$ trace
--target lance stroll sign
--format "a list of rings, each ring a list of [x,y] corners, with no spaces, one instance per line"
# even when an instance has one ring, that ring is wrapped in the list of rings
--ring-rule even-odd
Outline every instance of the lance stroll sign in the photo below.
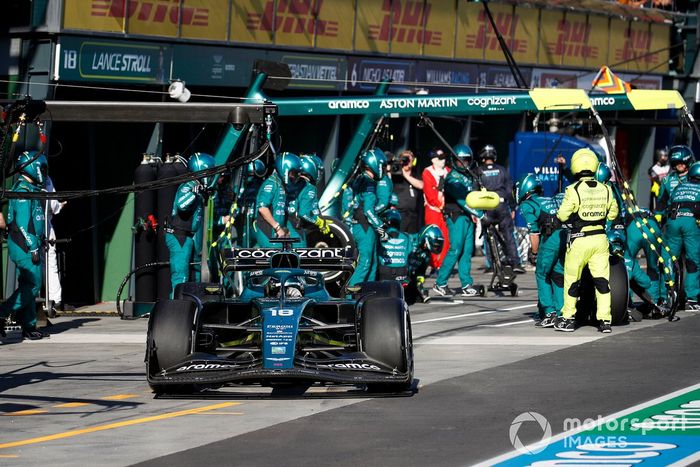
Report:
[[[167,45],[114,41],[85,39],[68,37],[62,39],[58,58],[58,79],[72,81],[86,81],[141,82],[159,84],[163,84],[167,82],[166,72],[170,66],[172,51]]]

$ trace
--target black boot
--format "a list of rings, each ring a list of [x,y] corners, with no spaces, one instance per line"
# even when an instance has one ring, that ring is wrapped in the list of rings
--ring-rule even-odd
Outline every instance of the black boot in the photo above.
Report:
[[[39,340],[43,338],[47,338],[50,337],[50,334],[39,330],[35,327],[29,328],[23,328],[22,335],[24,339],[33,340]]]

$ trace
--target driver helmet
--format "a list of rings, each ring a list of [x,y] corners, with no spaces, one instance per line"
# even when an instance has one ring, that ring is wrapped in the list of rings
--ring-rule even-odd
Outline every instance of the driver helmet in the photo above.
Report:
[[[304,282],[298,277],[293,276],[288,278],[285,282],[285,297],[290,298],[300,298],[304,296]]]
[[[278,278],[274,277],[270,277],[265,283],[264,288],[264,293],[265,297],[272,298],[279,297],[281,289],[280,282]]]

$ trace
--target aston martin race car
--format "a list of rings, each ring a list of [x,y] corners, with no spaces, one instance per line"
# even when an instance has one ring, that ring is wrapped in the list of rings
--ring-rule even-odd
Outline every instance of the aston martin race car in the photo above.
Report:
[[[237,297],[225,297],[222,286],[214,283],[185,283],[178,286],[173,299],[158,301],[149,318],[146,355],[147,381],[156,394],[189,392],[237,384],[256,384],[266,386],[317,383],[361,385],[369,391],[386,392],[402,392],[410,390],[413,379],[413,354],[410,319],[402,288],[397,282],[367,282],[351,293],[345,291],[342,297],[332,297],[327,290],[325,272],[332,270],[352,271],[354,259],[351,248],[313,248],[292,250],[288,243],[280,249],[232,249],[226,253],[224,274],[243,272],[243,290]]]

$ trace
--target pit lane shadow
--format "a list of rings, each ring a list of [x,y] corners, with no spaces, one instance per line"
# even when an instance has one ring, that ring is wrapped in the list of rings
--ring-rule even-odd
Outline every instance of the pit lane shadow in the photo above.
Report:
[[[70,397],[71,398],[59,397],[49,397],[18,395],[11,395],[3,394],[2,398],[10,401],[0,403],[0,417],[5,416],[12,416],[12,412],[45,408],[48,405],[54,405],[71,403],[72,404],[79,403],[86,404],[83,409],[63,410],[54,412],[50,411],[40,414],[44,416],[59,415],[57,416],[76,415],[83,417],[110,412],[118,412],[122,411],[133,410],[144,404],[140,402],[132,402],[121,400],[114,400],[90,399]],[[16,403],[11,401],[16,399]]]
[[[89,323],[100,320],[100,318],[77,318],[67,321],[63,321],[59,323],[53,323],[49,322],[45,327],[41,329],[52,335],[56,334],[60,334],[67,331],[80,328]],[[0,338],[0,345],[4,346],[20,344],[23,342],[18,330],[16,335],[12,336],[8,330],[8,336],[4,338]]]
[[[38,408],[38,403],[45,405],[49,403],[57,404],[66,403],[85,403],[91,405],[84,410],[78,410],[71,413],[82,414],[86,416],[101,412],[134,409],[144,403],[122,400],[89,399],[67,396],[44,396],[21,394],[7,394],[6,391],[17,388],[23,388],[36,384],[64,379],[73,381],[77,380],[94,381],[125,381],[140,380],[144,377],[142,373],[89,373],[52,371],[57,368],[65,369],[89,363],[87,360],[64,365],[52,365],[44,361],[0,375],[0,392],[3,401],[0,405],[0,415],[23,410]],[[65,414],[70,412],[63,411],[60,413]],[[96,411],[95,406],[99,407]]]
[[[70,330],[79,328],[85,325],[96,321],[100,321],[100,318],[77,318],[66,321],[62,321],[59,323],[53,323],[47,326],[46,329],[49,333],[54,334],[59,334]]]
[[[200,400],[297,400],[320,399],[366,399],[385,398],[412,397],[419,392],[420,378],[414,378],[410,389],[400,392],[370,392],[361,387],[355,386],[332,385],[326,386],[301,384],[278,386],[271,388],[258,386],[236,387],[228,387],[216,390],[207,390],[185,394],[165,394],[155,395],[153,399]]]

